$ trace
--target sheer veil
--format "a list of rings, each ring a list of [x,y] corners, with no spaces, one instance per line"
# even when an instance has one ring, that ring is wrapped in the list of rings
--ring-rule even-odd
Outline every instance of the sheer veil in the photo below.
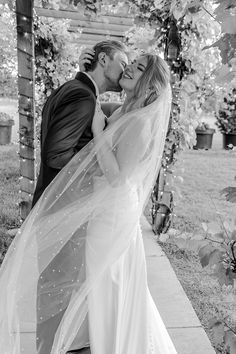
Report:
[[[0,342],[1,354],[17,354],[26,352],[22,338],[22,333],[27,332],[36,333],[36,327],[42,325],[51,318],[63,313],[55,331],[55,336],[50,350],[50,354],[66,353],[82,325],[88,311],[86,297],[104,271],[120,257],[127,248],[131,239],[132,232],[139,222],[140,217],[148,200],[160,167],[169,120],[171,104],[171,89],[169,85],[157,100],[145,107],[125,114],[108,126],[97,143],[93,140],[78,153],[73,158],[61,171],[45,191],[19,230],[6,255],[0,271]],[[86,243],[91,223],[96,223],[96,217],[106,204],[114,207],[119,204],[120,208],[111,218],[109,227],[116,241],[104,246],[102,257],[96,260],[96,272],[90,274],[86,270]],[[104,172],[98,162],[97,153],[104,144],[109,144],[111,152],[117,157],[123,150],[125,170],[120,163],[120,172],[113,176],[113,180],[108,181]],[[32,346],[36,348],[36,335],[31,335]]]

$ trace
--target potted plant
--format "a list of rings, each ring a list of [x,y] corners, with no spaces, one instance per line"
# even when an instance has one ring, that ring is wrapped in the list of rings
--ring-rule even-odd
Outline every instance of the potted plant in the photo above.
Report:
[[[226,149],[230,149],[232,146],[236,146],[236,89],[233,89],[228,95],[224,97],[223,101],[220,106],[218,111],[216,114],[216,124],[218,128],[222,134],[223,138],[223,148]]]
[[[212,145],[213,135],[215,133],[215,129],[210,128],[208,124],[204,122],[203,122],[199,124],[195,130],[196,134],[197,144],[192,148],[197,149],[204,149],[206,150],[211,149]]]
[[[14,126],[14,119],[8,114],[4,112],[0,112],[0,145],[6,145],[10,143],[11,141],[12,129],[13,124]]]

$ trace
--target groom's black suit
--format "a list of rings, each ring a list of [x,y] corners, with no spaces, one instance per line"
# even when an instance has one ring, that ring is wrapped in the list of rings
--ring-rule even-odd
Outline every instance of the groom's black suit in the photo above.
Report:
[[[65,165],[70,161],[72,157],[88,143],[93,137],[91,127],[96,105],[96,90],[93,83],[87,75],[79,72],[74,79],[66,83],[53,92],[44,106],[42,114],[41,133],[41,162],[40,171],[34,196],[32,206],[34,206],[46,188]],[[67,264],[68,269],[81,261],[72,257],[73,253],[71,250],[74,242],[69,240],[64,246],[61,251],[41,274],[38,284],[37,291],[37,318],[41,316],[39,311],[41,304],[45,302],[44,294],[40,289],[46,285],[48,280],[53,281],[51,273],[51,269],[60,266],[57,259],[61,260],[61,252],[63,255],[63,262]],[[43,354],[49,353],[51,348],[56,330],[66,309],[66,308],[55,316],[42,323],[38,320],[36,332],[38,353]]]
[[[91,129],[92,120],[94,115],[96,103],[96,91],[93,82],[84,73],[78,72],[75,79],[67,82],[54,91],[48,99],[43,108],[42,114],[41,133],[41,161],[40,170],[37,183],[32,202],[32,207],[34,206],[46,188],[65,165],[70,161],[72,157],[88,143],[93,137]]]

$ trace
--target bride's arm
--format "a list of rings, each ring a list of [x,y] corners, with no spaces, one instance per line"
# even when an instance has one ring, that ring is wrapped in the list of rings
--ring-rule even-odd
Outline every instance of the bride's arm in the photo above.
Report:
[[[93,129],[94,139],[96,144],[101,146],[96,153],[97,158],[100,166],[105,176],[110,184],[116,184],[125,181],[131,174],[137,166],[139,162],[144,154],[146,150],[147,144],[147,130],[143,123],[137,121],[134,129],[129,129],[121,135],[122,137],[117,146],[117,151],[115,156],[112,148],[108,142],[104,141],[104,137],[102,133],[104,126],[102,122],[98,122],[98,118],[92,128]]]
[[[108,182],[112,184],[119,174],[120,170],[118,163],[110,145],[107,141],[104,141],[104,137],[103,130],[105,125],[104,114],[101,112],[96,111],[93,121],[92,126],[92,130],[95,144],[97,147],[96,156],[101,169],[108,181]]]
[[[151,135],[151,131],[148,122],[141,121],[137,119],[137,121],[131,126],[123,133],[120,141],[117,147],[117,151],[116,155],[118,163],[120,167],[120,174],[123,179],[129,178],[134,172],[137,167],[145,154],[149,145]]]

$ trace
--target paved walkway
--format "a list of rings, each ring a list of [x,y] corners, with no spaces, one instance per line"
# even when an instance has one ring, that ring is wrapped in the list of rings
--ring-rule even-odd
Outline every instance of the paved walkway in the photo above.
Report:
[[[178,354],[216,354],[192,306],[175,274],[167,257],[156,242],[150,225],[144,217],[142,223],[143,236],[146,255],[149,288],[161,316],[176,348]]]

